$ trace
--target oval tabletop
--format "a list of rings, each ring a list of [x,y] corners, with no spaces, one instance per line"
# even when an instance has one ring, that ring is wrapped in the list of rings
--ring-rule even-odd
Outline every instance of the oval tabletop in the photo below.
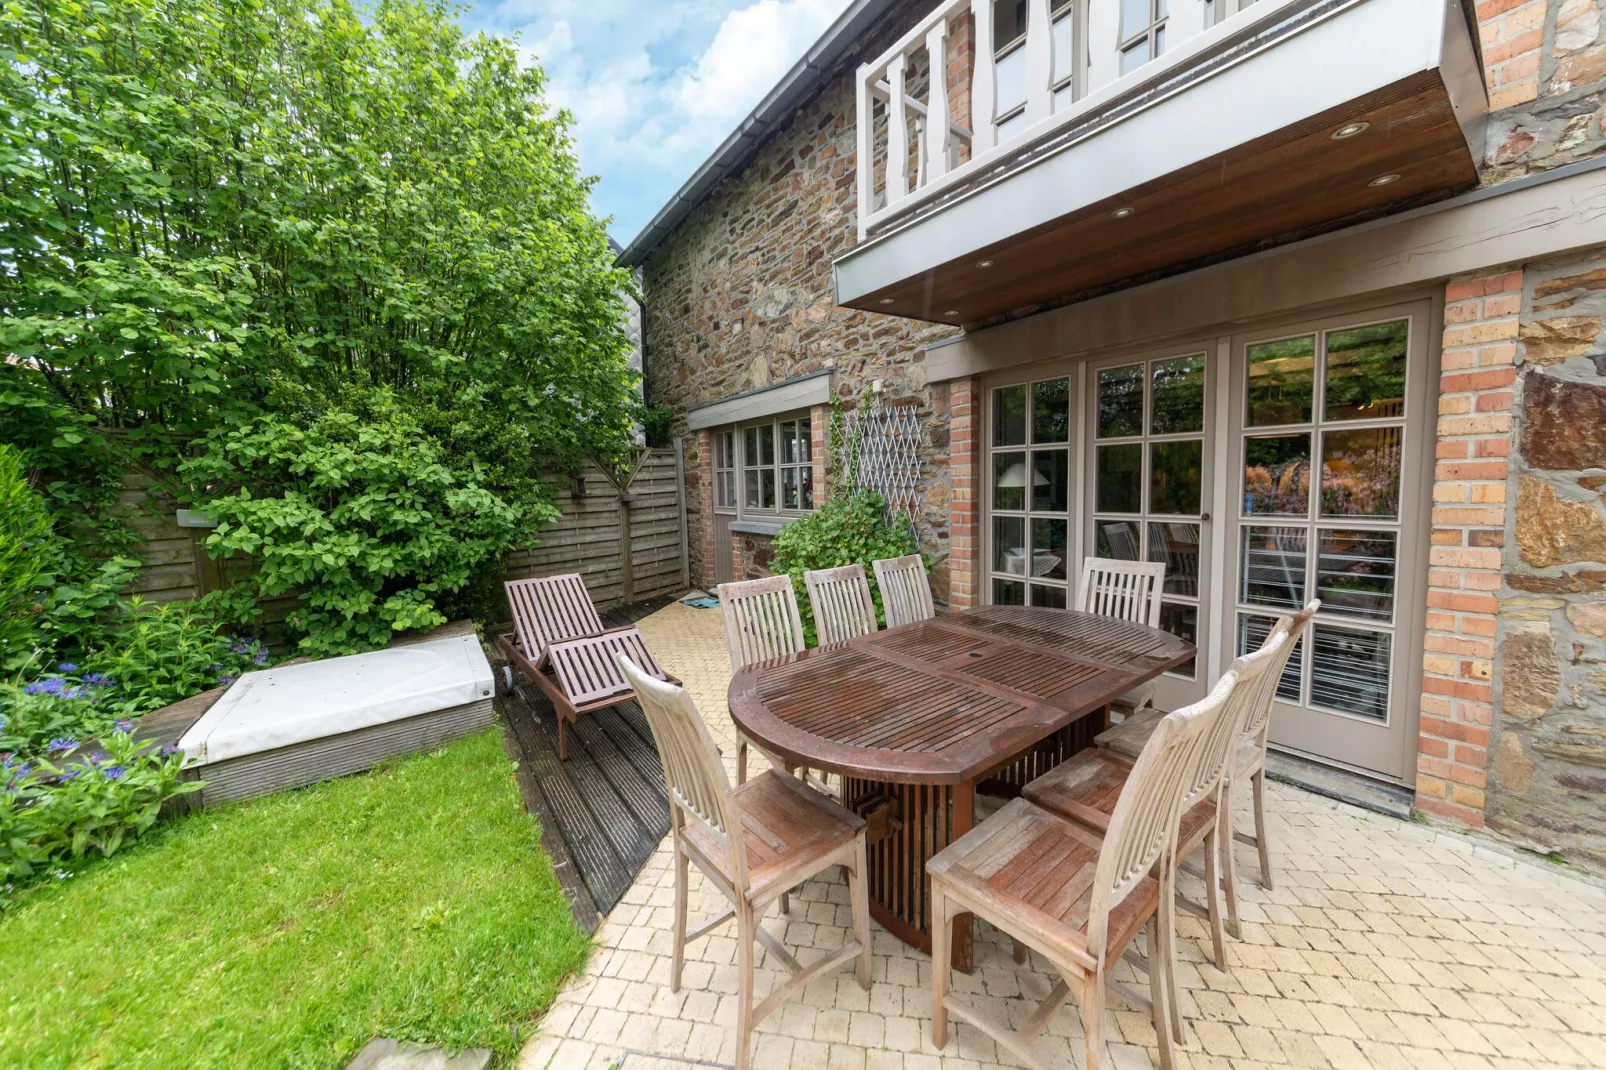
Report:
[[[970,780],[1194,655],[1194,646],[1164,631],[1078,611],[1016,606],[989,606],[965,610],[751,666],[733,675],[729,691],[730,712],[738,728],[763,747],[807,767],[894,783],[955,784]]]

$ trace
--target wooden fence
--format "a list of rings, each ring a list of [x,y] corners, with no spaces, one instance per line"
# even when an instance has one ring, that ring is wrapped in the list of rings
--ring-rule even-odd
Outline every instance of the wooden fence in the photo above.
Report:
[[[577,479],[563,484],[554,501],[563,516],[540,532],[538,547],[508,554],[508,578],[579,571],[599,608],[683,591],[688,586],[682,462],[678,449],[646,450],[623,493],[594,463]],[[211,561],[202,544],[208,530],[180,526],[174,504],[151,498],[151,480],[142,474],[124,476],[120,498],[127,521],[144,540],[136,555],[146,564],[131,591],[153,601],[189,600],[225,584],[229,575],[248,565]],[[293,599],[280,599],[265,608],[264,623],[278,623],[295,604]]]

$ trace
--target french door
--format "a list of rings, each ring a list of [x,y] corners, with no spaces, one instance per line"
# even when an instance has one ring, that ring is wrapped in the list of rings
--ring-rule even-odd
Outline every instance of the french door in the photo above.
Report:
[[[1270,736],[1276,745],[1398,780],[1409,780],[1424,609],[1433,429],[1428,302],[1419,301],[1352,314],[1297,320],[1157,351],[1086,358],[996,375],[985,383],[983,596],[992,604],[1075,605],[1081,560],[1088,555],[1167,563],[1160,625],[1196,645],[1196,659],[1158,681],[1156,704],[1167,711],[1201,698],[1236,655],[1256,649],[1278,617],[1319,596],[1323,607],[1299,641],[1278,689]]]
[[[1297,646],[1278,688],[1269,737],[1273,743],[1398,779],[1406,779],[1411,710],[1420,669],[1419,621],[1425,566],[1425,501],[1430,491],[1425,454],[1430,435],[1426,302],[1362,315],[1314,321],[1233,339],[1236,373],[1230,417],[1233,466],[1232,594],[1225,624],[1237,654],[1257,647],[1277,617],[1319,597],[1323,605]]]
[[[1092,361],[992,385],[987,395],[985,480],[989,515],[985,533],[985,595],[990,603],[1061,607],[1075,605],[1081,560],[1087,555],[1166,562],[1167,576],[1162,597],[1161,626],[1195,644],[1200,654],[1159,681],[1155,701],[1168,710],[1203,696],[1209,643],[1200,626],[1209,614],[1210,505],[1213,488],[1213,412],[1209,401],[1216,345],[1212,343],[1143,356]]]

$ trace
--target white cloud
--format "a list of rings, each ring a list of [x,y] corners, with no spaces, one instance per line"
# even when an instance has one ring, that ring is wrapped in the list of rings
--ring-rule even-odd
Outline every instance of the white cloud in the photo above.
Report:
[[[502,0],[501,4],[483,4],[464,19],[471,29],[518,33],[525,59],[542,64],[549,78],[549,101],[572,112],[582,168],[601,177],[594,195],[594,210],[614,217],[614,236],[626,244],[845,8],[849,0],[762,0],[732,9],[740,0],[684,0],[668,4],[623,0]]]

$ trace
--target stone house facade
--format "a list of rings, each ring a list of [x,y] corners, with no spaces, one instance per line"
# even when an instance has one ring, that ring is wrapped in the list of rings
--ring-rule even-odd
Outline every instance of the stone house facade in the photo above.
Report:
[[[960,327],[838,305],[832,263],[858,245],[855,69],[917,23],[931,4],[881,3],[861,31],[756,124],[737,150],[727,146],[623,256],[643,272],[648,401],[673,406],[686,450],[692,576],[703,584],[764,573],[768,538],[802,508],[721,514],[721,505],[745,493],[744,471],[730,462],[746,413],[766,418],[764,397],[790,391],[799,404],[776,419],[809,419],[811,489],[819,501],[828,475],[822,448],[831,397],[850,409],[873,387],[878,405],[914,405],[919,415],[917,535],[932,559],[936,599],[953,609],[990,601],[1000,589],[993,512],[1004,463],[989,454],[1004,369],[1097,348],[1129,353],[1151,326],[1144,312],[1207,305],[1209,292],[1231,293],[1211,330],[1227,354],[1253,307],[1280,324],[1300,309],[1273,306],[1250,280],[1310,272],[1300,265],[1340,264],[1350,249],[1377,281],[1312,302],[1307,320],[1414,299],[1428,327],[1423,502],[1398,535],[1417,622],[1392,634],[1418,658],[1414,680],[1395,672],[1391,693],[1403,702],[1407,753],[1385,778],[1414,788],[1416,807],[1437,819],[1492,829],[1524,845],[1606,870],[1606,290],[1606,237],[1583,246],[1579,221],[1606,215],[1606,61],[1601,0],[1481,0],[1470,8],[1487,89],[1488,125],[1476,189],[1442,205],[1406,205],[1398,230],[1485,211],[1535,219],[1515,237],[1424,256],[1367,259],[1390,231],[1375,216],[1297,235],[1251,256],[1115,292],[1038,303]],[[1209,619],[1232,615],[1200,597],[1192,629],[1215,642],[1203,680],[1232,653]],[[949,64],[968,65],[969,25],[961,18],[950,29]],[[1237,442],[1224,416],[1205,437],[1218,452]],[[1073,510],[1091,468],[1071,466]],[[954,71],[950,115],[969,111]],[[1407,258],[1432,277],[1400,275]],[[1073,395],[1090,382],[1065,370]],[[1420,534],[1421,553],[1402,549]]]

